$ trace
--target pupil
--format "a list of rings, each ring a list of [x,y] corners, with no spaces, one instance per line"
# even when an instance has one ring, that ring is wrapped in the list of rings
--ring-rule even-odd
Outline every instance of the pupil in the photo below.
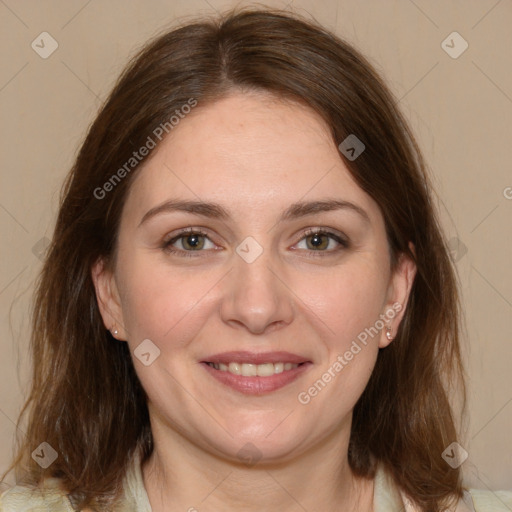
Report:
[[[319,233],[312,235],[311,240],[311,245],[316,248],[321,247],[324,245],[325,245],[322,240],[323,235]]]
[[[196,248],[200,245],[199,240],[199,235],[195,234],[194,234],[187,236],[187,245],[190,245],[188,246]]]

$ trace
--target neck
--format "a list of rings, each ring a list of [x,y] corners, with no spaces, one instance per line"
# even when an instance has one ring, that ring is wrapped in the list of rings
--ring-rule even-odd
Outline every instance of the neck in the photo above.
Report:
[[[350,429],[342,428],[328,439],[323,439],[320,446],[316,446],[285,462],[268,462],[260,461],[253,465],[227,460],[201,448],[173,430],[161,426],[153,429],[154,445],[153,453],[142,469],[144,482],[153,512],[197,511],[202,512],[222,510],[226,512],[243,510],[249,512],[264,510],[268,512],[286,512],[322,510],[327,512],[343,510],[347,512],[372,510],[373,498],[373,481],[355,477],[350,469],[347,458]]]

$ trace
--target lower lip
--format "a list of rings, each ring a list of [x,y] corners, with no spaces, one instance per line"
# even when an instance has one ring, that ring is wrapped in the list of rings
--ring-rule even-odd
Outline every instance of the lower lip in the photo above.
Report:
[[[313,363],[306,362],[293,369],[285,371],[281,373],[263,377],[246,377],[239,375],[235,375],[228,371],[217,370],[206,363],[201,363],[206,370],[216,379],[220,382],[242,393],[250,395],[259,395],[275,391],[294,381],[310,367]]]

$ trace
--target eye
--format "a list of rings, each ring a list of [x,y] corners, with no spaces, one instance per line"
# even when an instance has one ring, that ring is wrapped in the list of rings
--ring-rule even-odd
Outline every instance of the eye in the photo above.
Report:
[[[162,244],[162,249],[170,253],[180,256],[189,257],[198,256],[206,250],[215,250],[216,246],[209,238],[207,233],[198,228],[185,228],[175,235],[165,240]],[[324,228],[311,228],[304,233],[303,237],[295,247],[299,249],[308,251],[316,256],[323,256],[334,253],[349,247],[349,242],[344,236]],[[301,243],[306,245],[301,247]]]
[[[176,254],[180,256],[193,256],[192,252],[202,252],[203,249],[215,249],[215,244],[208,238],[208,234],[199,229],[193,228],[187,228],[182,230],[175,236],[163,241],[163,249],[168,252]]]
[[[333,253],[344,248],[348,248],[349,244],[345,238],[339,234],[322,228],[313,228],[306,231],[303,237],[297,245],[297,247],[311,252],[324,253]],[[305,246],[301,247],[299,246],[305,242]]]

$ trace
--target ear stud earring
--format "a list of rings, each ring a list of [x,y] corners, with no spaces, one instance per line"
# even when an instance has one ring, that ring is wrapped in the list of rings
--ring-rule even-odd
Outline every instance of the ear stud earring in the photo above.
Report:
[[[389,326],[387,326],[386,329],[386,336],[389,341],[391,341],[393,340],[392,331],[391,327]]]
[[[111,329],[111,334],[114,336],[118,335],[118,330],[116,329],[112,330]]]

